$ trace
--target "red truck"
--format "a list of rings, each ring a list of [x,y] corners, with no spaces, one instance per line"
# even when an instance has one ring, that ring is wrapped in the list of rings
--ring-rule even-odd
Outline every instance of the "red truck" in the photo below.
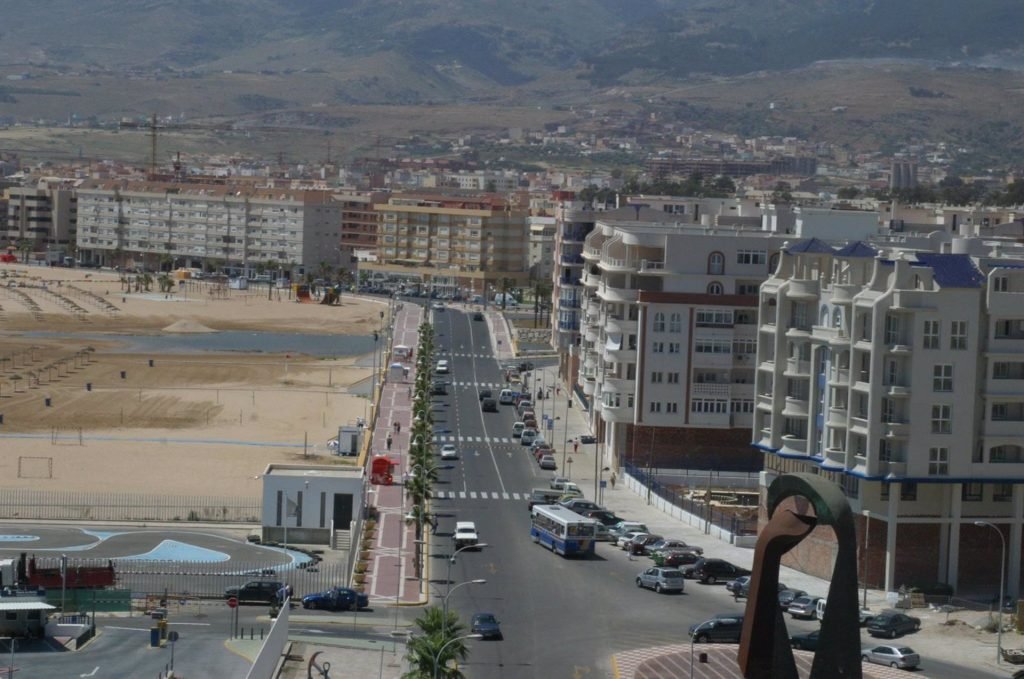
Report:
[[[106,565],[81,566],[67,563],[63,578],[60,565],[49,567],[38,567],[35,555],[30,558],[23,552],[16,564],[16,578],[18,586],[39,587],[50,589],[59,588],[63,585],[67,588],[101,588],[114,586],[115,580],[115,571],[112,561],[108,560]],[[8,585],[5,577],[3,585]]]

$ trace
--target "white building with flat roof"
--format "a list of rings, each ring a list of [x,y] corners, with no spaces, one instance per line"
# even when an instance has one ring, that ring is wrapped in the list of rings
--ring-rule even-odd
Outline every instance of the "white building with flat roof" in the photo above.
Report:
[[[269,464],[263,474],[262,513],[262,540],[302,544],[336,544],[337,535],[354,530],[365,503],[365,477],[363,468],[329,465],[307,465]]]

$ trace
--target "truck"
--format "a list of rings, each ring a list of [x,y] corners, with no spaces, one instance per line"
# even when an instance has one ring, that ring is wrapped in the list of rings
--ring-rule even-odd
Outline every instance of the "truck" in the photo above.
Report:
[[[476,547],[479,543],[478,535],[476,530],[475,523],[470,521],[458,521],[455,526],[455,530],[453,534],[454,545],[456,550],[464,548],[471,548]]]
[[[26,553],[22,553],[14,566],[14,574],[9,573],[7,568],[0,569],[4,586],[14,586],[38,588],[58,588],[65,587],[71,589],[98,588],[111,587],[115,582],[115,572],[112,560],[108,560],[105,565],[76,565],[74,561],[66,560],[62,569],[58,558],[55,565],[43,567],[38,564],[35,556],[28,557]],[[13,577],[14,582],[7,582]]]

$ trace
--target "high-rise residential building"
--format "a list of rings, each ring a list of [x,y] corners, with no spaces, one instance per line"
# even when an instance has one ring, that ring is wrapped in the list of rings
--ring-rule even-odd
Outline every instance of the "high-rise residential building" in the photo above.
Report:
[[[593,230],[597,217],[602,214],[574,199],[574,192],[555,192],[559,203],[555,211],[555,224],[552,277],[552,343],[559,356],[559,376],[568,383],[576,383],[579,365],[579,352],[583,294],[582,280],[584,260],[582,255],[585,237]]]
[[[225,184],[179,184],[144,182],[87,181],[78,188],[78,218],[77,245],[82,259],[95,264],[143,267],[152,270],[174,266],[217,269],[245,275],[264,267],[297,274],[317,271],[323,263],[335,268],[341,261],[341,205],[332,201],[331,192],[230,186]]]
[[[77,203],[73,185],[70,181],[43,179],[30,186],[10,187],[5,190],[6,206],[5,223],[1,225],[0,239],[12,243],[27,241],[31,244],[34,251],[55,250],[66,251],[74,242],[77,219]]]
[[[529,241],[528,264],[531,281],[550,281],[555,267],[553,258],[555,241],[555,217],[532,215],[528,218],[529,228]]]
[[[454,296],[492,295],[507,289],[525,284],[529,276],[527,262],[528,248],[527,211],[515,206],[506,199],[492,194],[453,195],[452,194],[391,194],[385,202],[374,205],[378,216],[377,261],[360,264],[360,275],[384,282],[400,280],[407,284],[418,284],[439,295]]]
[[[341,189],[333,192],[331,199],[341,207],[341,246],[350,259],[362,252],[371,251],[375,252],[377,247],[377,232],[378,226],[375,205],[385,201],[387,194],[383,192],[351,189]]]
[[[842,486],[854,511],[861,556],[861,580],[891,592],[903,585],[942,581],[961,591],[987,591],[999,579],[1003,537],[1008,547],[1008,594],[1015,597],[1020,592],[1024,506],[1024,249],[1013,240],[945,239],[936,252],[904,250],[896,234],[872,243],[854,242],[837,248],[817,240],[793,241],[782,250],[779,265],[760,289],[753,439],[764,455],[764,484],[783,472],[807,472],[824,476]],[[826,577],[832,568],[834,539],[829,531],[818,530],[787,557],[793,566]]]

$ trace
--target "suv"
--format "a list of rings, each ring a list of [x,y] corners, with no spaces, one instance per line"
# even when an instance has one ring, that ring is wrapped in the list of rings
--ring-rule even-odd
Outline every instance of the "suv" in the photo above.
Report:
[[[278,593],[281,588],[285,586],[283,582],[277,581],[251,581],[239,587],[230,587],[225,590],[225,599],[237,598],[240,603],[251,602],[272,604],[278,602]]]
[[[734,643],[739,643],[742,631],[744,615],[719,614],[720,615],[701,623],[689,627],[689,636],[697,643],[711,643],[715,642]]]
[[[478,545],[478,537],[474,522],[466,521],[458,521],[455,526],[455,530],[453,534],[455,549],[460,549],[466,547],[472,547]]]
[[[705,584],[714,584],[720,581],[733,580],[745,575],[750,575],[750,571],[732,564],[721,559],[703,558],[698,560],[690,572],[690,576]]]

